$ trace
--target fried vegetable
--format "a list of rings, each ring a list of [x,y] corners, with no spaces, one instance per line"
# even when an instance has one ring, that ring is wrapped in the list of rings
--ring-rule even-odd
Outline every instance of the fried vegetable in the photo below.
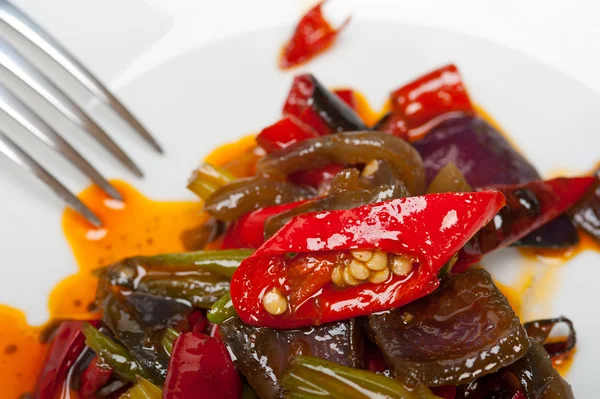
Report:
[[[136,317],[138,315],[130,309],[125,301],[120,294],[114,294],[106,297],[102,304],[103,316],[103,321],[108,327],[114,335],[124,346],[137,363],[141,367],[140,372],[134,373],[140,375],[159,385],[163,383],[165,378],[169,360],[169,355],[164,349],[160,342],[160,336],[154,332],[145,330]],[[118,371],[110,362],[103,358],[105,362]]]
[[[563,214],[543,225],[539,228],[533,231],[524,237],[514,242],[511,246],[526,247],[534,247],[560,249],[572,247],[578,244],[580,240],[577,229],[568,215]]]
[[[113,286],[118,286],[141,293],[146,293],[161,297],[187,301],[194,307],[209,308],[212,304],[226,293],[229,287],[229,280],[235,270],[243,260],[251,254],[252,250],[239,249],[241,250],[218,250],[168,254],[148,257],[135,257],[125,259],[98,272],[101,277]],[[105,295],[101,289],[99,293],[100,298]]]
[[[369,316],[368,329],[369,335],[382,351],[388,365],[396,378],[409,386],[424,384],[428,386],[459,385],[493,372],[515,361],[525,354],[529,346],[527,335],[507,300],[494,284],[490,274],[482,269],[474,269],[443,281],[439,289],[430,295],[397,309]]]
[[[295,77],[283,109],[284,115],[293,115],[305,123],[311,126],[321,135],[346,131],[366,130],[366,126],[356,112],[336,95],[330,92],[311,74],[304,74]]]
[[[428,188],[427,193],[461,192],[468,192],[473,191],[471,187],[467,182],[464,176],[454,163],[450,162],[442,168],[439,171],[433,179]]]
[[[262,207],[293,202],[313,197],[315,193],[313,189],[309,187],[296,185],[289,182],[262,177],[251,177],[253,178],[240,179],[218,190],[206,200],[204,210],[209,213],[217,219],[225,221],[231,221],[236,219],[248,212]],[[272,154],[277,154],[281,152],[278,151]],[[296,147],[293,145],[287,148]]]
[[[537,320],[523,324],[529,338],[534,339],[544,346],[544,348],[548,353],[552,357],[561,355],[570,351],[576,346],[576,333],[572,321],[565,317],[563,316],[557,318]],[[548,338],[555,327],[560,324],[565,324],[568,329],[568,333],[566,337],[558,341],[554,340],[548,341]]]
[[[423,193],[425,186],[425,175],[422,161],[420,156],[411,145],[401,139],[385,133],[379,132],[361,131],[357,132],[347,132],[305,140],[268,155],[259,161],[257,168],[260,173],[276,176],[317,168],[332,163],[355,165],[368,162],[372,160],[387,160],[399,171],[409,192],[414,195]]]
[[[82,331],[85,336],[85,344],[89,347],[101,358],[103,362],[112,368],[114,372],[124,379],[132,382],[136,381],[136,376],[140,375],[144,376],[144,372],[139,364],[128,351],[127,349],[113,340],[109,337],[98,330],[89,323],[83,323]]]
[[[162,399],[162,391],[161,389],[144,378],[138,377],[136,383],[125,393],[118,398],[120,399]]]
[[[422,157],[427,177],[427,181],[431,181],[439,171],[449,163],[453,163],[461,172],[469,184],[475,188],[479,188],[494,185],[513,184],[524,183],[540,179],[537,171],[521,154],[517,152],[501,134],[483,119],[476,117],[463,117],[448,121],[433,129],[424,137],[412,144]]]
[[[595,182],[593,186],[582,200],[574,208],[571,212],[574,223],[589,234],[598,242],[600,242],[600,171],[595,173]]]
[[[187,188],[204,200],[211,196],[216,190],[230,183],[236,179],[234,175],[222,168],[208,163],[203,163],[199,168],[194,171],[188,183]]]
[[[420,386],[415,389],[408,389],[396,380],[367,371],[344,366],[310,356],[300,356],[293,359],[288,370],[281,380],[282,385],[288,392],[288,397],[300,399],[328,398],[333,399],[362,399],[375,398],[398,399],[440,399],[424,386]]]
[[[200,333],[189,332],[183,334],[175,341],[166,379],[163,389],[165,398],[176,398],[186,399],[197,398],[226,399],[239,399],[243,388],[239,375],[234,366],[230,355],[224,344],[219,340]]]
[[[217,324],[221,324],[232,317],[236,316],[236,312],[231,299],[230,293],[228,292],[213,305],[207,314],[207,319],[212,323]]]
[[[202,250],[208,244],[213,242],[225,232],[226,227],[224,222],[211,217],[209,220],[194,228],[183,231],[180,236],[183,246],[186,251],[195,251]]]
[[[526,395],[527,399],[575,399],[571,387],[553,367],[550,357],[541,344],[535,340],[530,339],[530,347],[526,355],[518,361],[507,368],[519,379],[522,388]]]
[[[428,182],[432,181],[438,172],[450,162],[456,165],[470,185],[476,189],[499,185],[511,185],[522,184],[541,179],[536,169],[494,127],[479,117],[465,116],[449,120],[432,129],[421,139],[412,143],[422,157]],[[560,234],[555,233],[557,225],[542,226],[523,239],[519,244],[530,246],[561,248],[569,247],[578,241],[578,235],[572,226],[565,229],[564,224],[571,223],[563,219]]]
[[[173,344],[174,342],[180,334],[179,332],[171,328],[167,328],[169,329],[166,329],[162,339],[161,338],[161,343],[165,351],[170,355],[172,354]]]
[[[124,298],[138,317],[138,319],[143,328],[154,331],[158,331],[177,324],[186,318],[186,317],[192,310],[191,306],[187,303],[183,303],[176,300],[146,293],[134,292],[124,297]]]
[[[264,399],[284,398],[285,393],[278,382],[288,365],[291,358],[297,355],[308,355],[317,357],[350,367],[362,367],[364,336],[359,322],[353,319],[304,329],[287,331],[253,327],[242,323],[238,317],[226,321],[221,326],[221,336],[235,356],[235,364],[239,371],[247,378],[248,382],[260,397]]]
[[[408,196],[408,192],[405,187],[399,186],[379,186],[369,190],[358,190],[346,191],[313,200],[300,205],[292,209],[283,212],[268,219],[265,225],[265,239],[269,238],[294,217],[300,214],[311,212],[334,210],[341,210],[354,208],[365,205]]]

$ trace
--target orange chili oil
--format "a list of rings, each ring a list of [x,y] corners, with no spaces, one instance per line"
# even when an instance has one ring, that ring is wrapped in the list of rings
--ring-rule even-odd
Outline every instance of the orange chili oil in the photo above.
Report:
[[[208,217],[201,212],[202,204],[198,201],[152,201],[124,181],[112,181],[124,198],[124,203],[110,199],[94,185],[86,189],[78,196],[103,220],[104,226],[98,229],[92,227],[76,213],[68,208],[63,214],[62,226],[66,239],[72,250],[79,268],[77,273],[66,278],[54,288],[49,298],[50,326],[53,320],[68,319],[94,319],[100,316],[90,311],[95,295],[97,280],[90,272],[95,269],[126,257],[183,251],[182,233],[203,223]],[[42,365],[46,349],[40,338],[45,326],[28,326],[23,312],[8,306],[0,305],[0,375],[3,398],[16,399],[25,393],[34,391],[36,380]],[[257,146],[252,135],[215,149],[205,160],[224,167],[238,177],[254,175],[256,162],[264,154]],[[522,251],[525,256],[545,256],[560,257],[562,261],[567,261],[583,250],[598,250],[598,245],[582,233],[581,243],[577,247],[563,251]],[[373,110],[363,95],[354,91],[357,111],[367,125],[372,125],[390,108],[388,103],[378,112]],[[526,285],[516,288],[500,285],[503,291],[519,315],[522,308],[522,290],[526,289]],[[560,358],[555,364],[562,374],[566,373],[572,361],[574,351]],[[499,125],[494,121],[480,107],[476,107],[478,113],[500,131]]]

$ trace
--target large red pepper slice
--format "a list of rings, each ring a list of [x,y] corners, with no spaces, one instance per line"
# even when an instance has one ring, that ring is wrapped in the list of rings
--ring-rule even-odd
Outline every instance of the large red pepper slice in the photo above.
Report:
[[[263,129],[259,135],[256,138],[257,143],[268,153],[285,148],[297,142],[310,138],[319,136],[318,135],[315,130],[308,125],[291,115],[287,115],[274,124]]]
[[[246,214],[238,219],[230,225],[225,234],[223,242],[223,249],[250,248],[258,248],[265,242],[264,235],[264,229],[266,221],[271,217],[279,214],[283,212],[294,208],[307,201],[297,201],[299,202],[288,203],[269,207],[261,208]]]
[[[544,181],[537,181],[516,185],[493,186],[506,196],[506,206],[495,216],[493,221],[487,225],[461,249],[458,262],[454,267],[453,272],[461,272],[471,265],[479,261],[484,254],[508,246],[566,211],[574,205],[583,197],[594,181],[594,177],[584,177],[566,178],[562,177]]]
[[[394,91],[391,95],[391,102],[392,112],[380,127],[380,129],[412,141],[418,140],[434,126],[454,116],[471,115],[475,113],[459,72],[455,65],[451,64],[433,71]]]
[[[232,279],[230,288],[233,304],[240,318],[247,324],[283,329],[310,326],[360,316],[401,306],[430,293],[438,287],[437,272],[483,225],[488,223],[504,204],[503,194],[496,191],[483,191],[476,193],[447,193],[397,199],[347,210],[310,213],[296,216],[239,266]],[[354,287],[339,288],[329,281],[321,283],[320,289],[310,288],[314,294],[308,297],[302,294],[302,301],[289,306],[283,314],[275,316],[267,312],[262,305],[262,299],[266,292],[276,288],[289,299],[298,295],[291,291],[290,275],[288,271],[290,253],[320,253],[324,255],[352,249],[378,249],[384,252],[407,255],[419,260],[409,275],[400,277],[393,274],[386,282],[375,284],[366,282]],[[320,280],[312,272],[308,270],[311,285]]]
[[[75,362],[85,347],[85,337],[82,332],[83,321],[65,321],[59,326],[55,332],[48,350],[46,358],[36,385],[35,399],[54,399],[59,392],[64,389],[69,369]],[[97,325],[96,321],[90,323]]]
[[[322,1],[308,11],[300,20],[290,41],[287,43],[282,52],[279,64],[280,68],[287,69],[307,61],[324,51],[332,45],[340,32],[349,23],[350,17],[338,28],[334,29],[324,17],[322,13],[322,6],[325,1]]]
[[[175,340],[163,390],[163,399],[240,399],[242,391],[242,384],[238,373],[224,344],[216,339],[204,334],[189,332],[181,335]]]

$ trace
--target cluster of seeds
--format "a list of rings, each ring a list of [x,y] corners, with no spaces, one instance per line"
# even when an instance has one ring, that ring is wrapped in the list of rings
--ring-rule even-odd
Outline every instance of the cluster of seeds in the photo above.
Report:
[[[352,250],[349,257],[345,254],[338,260],[331,274],[331,280],[336,286],[341,287],[356,286],[367,281],[375,284],[379,284],[388,280],[392,274],[399,276],[405,276],[412,272],[413,266],[413,260],[403,255],[388,254],[378,250]],[[272,288],[263,295],[262,300],[262,305],[267,312],[273,315],[280,315],[286,312],[288,308],[288,300],[278,288]]]
[[[351,251],[352,259],[345,265],[336,267],[332,272],[331,277],[332,282],[340,287],[349,286],[356,286],[363,282],[368,281],[372,283],[377,284],[387,281],[391,274],[402,276],[408,275],[412,271],[413,265],[413,261],[408,257],[401,255],[389,255],[383,251],[356,250]]]

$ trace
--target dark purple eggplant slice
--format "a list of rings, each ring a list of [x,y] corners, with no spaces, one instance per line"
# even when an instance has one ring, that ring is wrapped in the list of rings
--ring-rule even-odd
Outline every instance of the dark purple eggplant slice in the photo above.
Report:
[[[368,332],[370,337],[381,349],[388,365],[395,376],[409,386],[415,386],[421,383],[428,386],[436,386],[465,384],[514,362],[526,353],[529,343],[525,330],[504,296],[495,285],[489,273],[482,269],[474,269],[444,280],[438,290],[432,294],[395,310],[368,316]]]
[[[550,221],[521,239],[510,245],[512,246],[548,248],[557,249],[573,247],[579,243],[579,235],[575,226],[568,215],[564,214]]]
[[[571,214],[576,225],[591,235],[598,242],[600,242],[600,172],[596,172],[596,181],[592,188],[582,201],[572,209]]]
[[[285,393],[280,386],[279,381],[291,359],[298,355],[310,355],[351,367],[362,367],[364,336],[363,330],[357,320],[348,320],[300,330],[276,330],[245,325],[237,317],[229,320],[222,324],[220,330],[221,336],[235,357],[234,361],[237,368],[246,378],[248,382],[262,399],[275,399],[284,398]]]
[[[442,167],[451,162],[455,164],[465,177],[468,183],[475,189],[496,185],[509,185],[529,182],[541,178],[538,172],[497,130],[484,120],[477,117],[467,116],[460,118],[451,119],[437,126],[422,139],[412,144],[423,158],[428,183],[430,183]],[[514,246],[529,246],[549,248],[565,248],[577,244],[579,240],[578,234],[571,221],[565,216],[548,223],[517,242]],[[598,209],[600,216],[600,205]]]
[[[528,399],[575,399],[571,387],[554,368],[551,360],[548,354],[542,345],[534,339],[530,339],[530,348],[525,356],[507,368],[511,372],[517,377]]]
[[[464,117],[450,120],[433,129],[422,139],[412,144],[422,156],[426,171],[427,181],[430,182],[443,166],[451,162],[455,164],[465,177],[469,184],[475,188],[497,185],[524,183],[541,178],[536,169],[518,152],[511,145],[502,135],[483,119],[476,117]]]
[[[546,350],[551,357],[559,356],[569,352],[576,346],[577,338],[573,324],[571,320],[563,316],[557,318],[537,320],[525,323],[524,327],[530,339],[534,339],[544,346]],[[568,330],[567,336],[563,339],[557,341],[555,340],[548,341],[548,338],[555,326],[560,324],[563,324],[567,326]]]
[[[530,347],[526,354],[521,359],[491,375],[480,378],[470,383],[457,387],[456,399],[513,399],[519,390],[528,399],[575,399],[571,387],[553,367],[551,360],[541,344],[536,339],[530,339]]]

